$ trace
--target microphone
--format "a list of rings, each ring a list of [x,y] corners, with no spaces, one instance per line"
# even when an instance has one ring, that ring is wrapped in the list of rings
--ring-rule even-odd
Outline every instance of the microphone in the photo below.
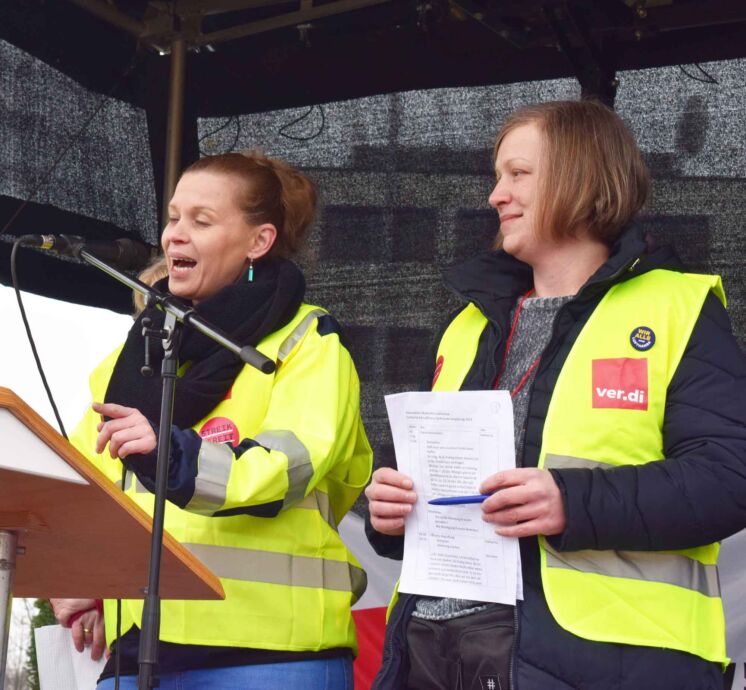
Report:
[[[56,235],[46,234],[42,235],[30,234],[19,237],[19,241],[22,246],[34,247],[67,256],[78,258],[84,249],[102,260],[112,263],[125,270],[138,270],[144,268],[158,252],[144,243],[125,238],[108,241],[98,240],[89,240],[81,236],[68,235],[64,234]]]

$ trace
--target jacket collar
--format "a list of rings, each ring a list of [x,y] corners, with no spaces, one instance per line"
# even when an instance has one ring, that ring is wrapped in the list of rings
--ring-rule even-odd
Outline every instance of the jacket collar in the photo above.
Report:
[[[461,264],[446,269],[444,276],[446,285],[464,299],[475,304],[490,320],[497,320],[497,316],[512,307],[518,297],[533,287],[533,276],[531,267],[503,251],[504,250],[483,252]],[[650,235],[645,233],[640,225],[632,225],[625,230],[612,247],[609,258],[589,279],[581,288],[575,300],[582,301],[589,299],[605,291],[614,284],[657,268],[681,269],[680,263],[671,248],[667,246],[658,248]]]

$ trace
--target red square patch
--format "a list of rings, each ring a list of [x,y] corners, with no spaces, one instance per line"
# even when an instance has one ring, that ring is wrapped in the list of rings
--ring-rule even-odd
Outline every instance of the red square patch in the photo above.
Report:
[[[597,359],[592,361],[592,384],[593,388],[592,403],[592,408],[609,408],[643,410],[648,410],[648,372],[647,359],[616,358],[612,359]]]

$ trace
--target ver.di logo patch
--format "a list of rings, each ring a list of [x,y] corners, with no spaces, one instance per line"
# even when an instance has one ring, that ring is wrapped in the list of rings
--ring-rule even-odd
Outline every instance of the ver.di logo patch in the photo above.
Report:
[[[648,364],[647,359],[619,358],[592,360],[592,407],[609,409],[648,410]]]
[[[642,351],[646,351],[652,348],[655,343],[656,338],[653,330],[645,325],[634,328],[630,335],[630,344],[637,350]]]

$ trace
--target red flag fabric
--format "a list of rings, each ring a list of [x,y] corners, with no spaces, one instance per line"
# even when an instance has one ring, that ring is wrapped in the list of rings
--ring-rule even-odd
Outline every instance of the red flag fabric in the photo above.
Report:
[[[350,511],[340,524],[339,531],[343,540],[359,561],[367,573],[368,585],[365,594],[353,607],[353,616],[356,624],[359,647],[359,653],[354,664],[355,690],[369,690],[373,680],[380,666],[385,630],[385,617],[387,606],[400,572],[401,562],[379,557],[369,544],[365,535],[363,518]]]

